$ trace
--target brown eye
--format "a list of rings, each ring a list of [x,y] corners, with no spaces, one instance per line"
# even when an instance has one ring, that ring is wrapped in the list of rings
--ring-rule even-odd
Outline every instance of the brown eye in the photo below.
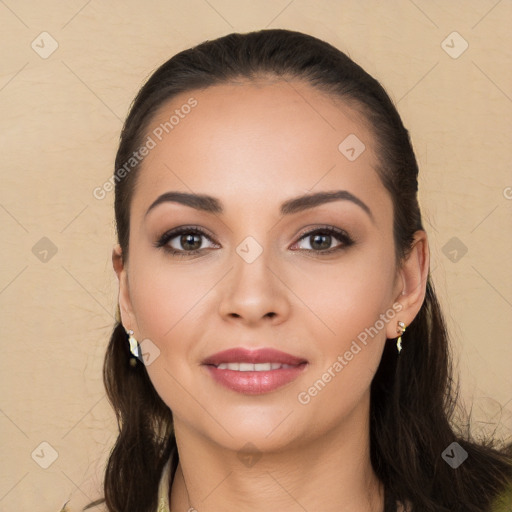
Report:
[[[315,249],[325,250],[331,248],[331,244],[334,237],[328,234],[315,234],[313,235],[309,235],[308,237],[310,241],[310,248]]]
[[[201,239],[202,235],[194,234],[190,234],[180,235],[179,240],[179,244],[186,250],[196,250],[200,248],[202,244],[202,240]],[[179,237],[174,237],[177,238]]]
[[[197,227],[182,227],[167,232],[163,234],[155,245],[157,247],[162,248],[174,255],[183,256],[193,255],[198,253],[205,249],[203,246],[203,239],[211,240],[210,236],[206,234],[203,230]]]
[[[307,240],[309,247],[302,248],[301,250],[316,252],[322,254],[330,253],[348,247],[354,243],[347,233],[342,230],[328,226],[330,227],[321,228],[310,231],[302,235],[297,244],[302,240]],[[332,243],[337,239],[340,243],[332,248]]]

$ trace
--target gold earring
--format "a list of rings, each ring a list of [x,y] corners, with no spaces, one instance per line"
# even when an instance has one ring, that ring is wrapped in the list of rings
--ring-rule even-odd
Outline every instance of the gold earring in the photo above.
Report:
[[[397,347],[398,353],[400,353],[402,349],[402,336],[406,329],[405,323],[401,321],[397,321],[397,332],[400,336],[398,337],[396,345]]]
[[[133,335],[134,331],[130,329],[130,330],[127,331],[129,344],[130,346],[130,352],[137,358],[139,358],[139,346],[137,341]],[[133,361],[134,363],[137,361]]]

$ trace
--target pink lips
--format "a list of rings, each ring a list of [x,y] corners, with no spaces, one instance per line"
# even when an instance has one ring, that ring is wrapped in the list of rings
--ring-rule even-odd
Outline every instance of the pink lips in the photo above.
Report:
[[[308,365],[305,359],[293,356],[284,352],[269,348],[250,350],[243,348],[234,348],[217,353],[205,359],[203,363],[215,381],[236,392],[255,395],[270,392],[296,379]],[[246,369],[251,365],[258,365],[258,370]],[[224,367],[228,365],[236,367],[237,363],[240,369],[230,369]],[[268,369],[268,364],[272,365],[273,369]],[[278,367],[278,365],[285,365],[285,367]]]

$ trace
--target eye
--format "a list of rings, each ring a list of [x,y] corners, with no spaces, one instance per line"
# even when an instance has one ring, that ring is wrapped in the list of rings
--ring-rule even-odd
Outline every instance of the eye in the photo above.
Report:
[[[185,257],[198,254],[207,249],[203,245],[203,239],[205,238],[214,244],[210,248],[220,247],[219,245],[212,242],[212,238],[204,230],[197,226],[183,226],[164,233],[155,244],[156,248],[161,248],[173,255],[179,257]],[[302,234],[298,242],[294,244],[293,248],[303,240],[307,241],[308,247],[298,249],[302,251],[317,253],[319,255],[329,254],[343,249],[348,247],[354,243],[351,237],[344,231],[338,228],[331,226],[320,227]],[[332,248],[332,242],[337,239],[340,243]]]
[[[326,226],[312,230],[302,235],[296,245],[302,240],[308,241],[308,246],[300,250],[304,250],[321,254],[329,254],[348,247],[354,243],[351,237],[343,230],[330,226]],[[340,243],[332,248],[332,244],[334,240],[338,240]]]
[[[202,238],[206,238],[211,241],[210,236],[203,230],[196,226],[184,226],[167,232],[162,235],[154,246],[159,247],[176,256],[187,256],[197,254],[205,249]]]

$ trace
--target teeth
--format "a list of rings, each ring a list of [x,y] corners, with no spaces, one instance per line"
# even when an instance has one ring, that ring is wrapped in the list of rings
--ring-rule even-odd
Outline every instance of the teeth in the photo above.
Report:
[[[292,365],[276,363],[269,363],[255,363],[257,364],[249,363],[222,363],[217,366],[217,368],[222,370],[249,371],[269,371],[271,370],[291,368]]]
[[[264,364],[263,364],[262,364],[240,363],[239,367],[240,365],[239,371],[255,371],[270,370],[270,365]]]

